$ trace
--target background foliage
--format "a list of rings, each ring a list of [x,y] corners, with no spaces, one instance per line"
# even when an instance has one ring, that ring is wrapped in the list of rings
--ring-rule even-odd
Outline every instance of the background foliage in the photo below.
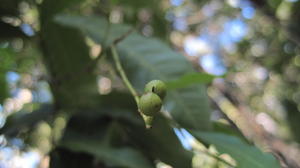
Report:
[[[300,82],[299,73],[300,61],[299,2],[295,0],[230,0],[226,1],[214,0],[151,0],[145,1],[129,0],[0,0],[0,132],[1,136],[0,167],[27,167],[117,168],[121,167],[132,168],[172,167],[176,168],[231,167],[243,168],[286,167],[300,167],[298,146],[300,135],[298,122],[300,118]],[[159,79],[167,83],[168,91],[161,113],[155,117],[152,129],[146,129],[133,97],[119,75],[110,51],[111,45],[119,39],[116,47],[124,70],[135,89],[142,95],[146,83],[154,79]]]

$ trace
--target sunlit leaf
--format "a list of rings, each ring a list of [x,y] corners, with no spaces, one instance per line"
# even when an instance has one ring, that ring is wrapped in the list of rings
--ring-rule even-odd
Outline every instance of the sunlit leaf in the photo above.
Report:
[[[204,84],[212,82],[213,79],[217,77],[215,76],[210,74],[204,73],[189,73],[182,76],[178,79],[177,80],[169,81],[166,82],[168,89],[174,89],[183,88],[191,85],[198,84]]]

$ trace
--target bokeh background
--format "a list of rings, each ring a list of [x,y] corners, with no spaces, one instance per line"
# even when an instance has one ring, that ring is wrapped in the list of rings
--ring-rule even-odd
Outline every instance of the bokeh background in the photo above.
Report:
[[[69,13],[79,13],[83,15],[105,15],[111,23],[124,23],[136,26],[138,30],[143,36],[158,38],[167,43],[176,51],[182,53],[193,65],[198,71],[207,73],[215,77],[211,82],[206,83],[207,91],[212,107],[211,120],[227,122],[224,113],[228,115],[234,115],[236,109],[243,109],[252,115],[256,122],[263,127],[268,134],[281,139],[285,142],[297,148],[300,141],[300,131],[299,127],[300,115],[300,47],[300,9],[300,1],[294,0],[169,0],[142,2],[138,0],[86,0],[78,6],[69,9]],[[49,83],[49,74],[44,64],[39,42],[41,31],[40,14],[40,6],[44,0],[0,0],[0,123],[0,127],[4,126],[7,121],[7,117],[17,113],[29,113],[45,104],[53,104],[53,97]],[[49,164],[49,158],[48,153],[53,145],[49,138],[54,129],[46,122],[39,122],[30,133],[13,137],[0,136],[0,168],[46,168]],[[108,69],[112,68],[108,65],[102,67],[97,73],[97,89],[99,95],[106,95],[116,88],[124,89],[121,80]],[[185,149],[191,149],[195,142],[194,138],[184,129],[174,129]],[[96,58],[101,53],[103,48],[87,37],[84,42],[88,45],[90,58]],[[200,153],[196,158],[196,163],[194,167],[203,167],[204,162],[207,167],[217,167],[214,160]],[[66,124],[65,117],[60,117],[56,121],[62,125]],[[157,165],[163,167],[167,165]]]

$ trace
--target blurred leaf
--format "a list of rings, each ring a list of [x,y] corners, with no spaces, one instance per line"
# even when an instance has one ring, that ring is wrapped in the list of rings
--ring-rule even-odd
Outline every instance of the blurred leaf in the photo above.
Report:
[[[146,154],[150,155],[155,161],[157,159],[163,162],[170,165],[174,168],[188,168],[192,166],[192,159],[193,155],[192,152],[185,150],[178,139],[173,130],[170,126],[166,118],[165,119],[161,114],[154,119],[153,123],[153,127],[150,129],[145,129],[142,124],[137,126],[128,124],[125,126],[129,126],[128,132],[135,142],[139,144],[140,148],[142,148]]]
[[[1,22],[0,20],[0,40],[7,40],[7,39],[20,37],[21,38],[26,38],[27,36],[23,33],[19,27],[16,27],[11,25],[7,23]]]
[[[193,0],[194,3],[197,3],[195,4],[199,6],[203,6],[209,1],[207,0]]]
[[[141,165],[145,165],[145,167],[152,167],[152,164],[137,151],[128,147],[121,147],[133,142],[127,140],[128,138],[126,132],[122,126],[116,121],[125,120],[129,122],[133,121],[139,115],[132,115],[130,113],[126,107],[125,103],[128,102],[127,95],[129,94],[121,94],[115,93],[104,96],[109,100],[101,102],[101,108],[91,109],[86,108],[82,109],[72,116],[68,122],[64,135],[60,143],[59,147],[64,147],[74,152],[83,154],[86,153],[94,156],[108,165],[127,167],[140,167]],[[124,109],[115,106],[119,103],[124,103]],[[62,164],[69,164],[61,161],[52,161],[55,162],[59,162]],[[125,100],[124,102],[118,101],[122,99]],[[114,102],[109,101],[116,98]],[[129,119],[130,114],[133,119]],[[132,104],[130,100],[128,104]],[[143,122],[139,122],[142,126]],[[138,123],[134,122],[132,123],[136,124]]]
[[[215,145],[217,149],[220,153],[226,153],[232,156],[237,162],[237,168],[280,168],[278,161],[270,154],[261,152],[259,149],[254,146],[247,144],[236,137],[224,134],[218,133],[211,133],[205,132],[191,131],[192,135],[193,135],[198,139],[201,141]]]
[[[215,76],[210,74],[204,73],[189,73],[180,77],[179,79],[171,81],[166,81],[166,82],[168,89],[177,89],[182,88],[195,84],[204,84],[212,82],[213,79],[217,77]]]
[[[145,1],[129,0],[124,1],[122,0],[114,0],[111,2],[115,4],[113,5],[119,5],[128,6],[136,8],[150,7],[154,7],[158,3],[160,2],[157,0]]]
[[[1,48],[0,46],[0,104],[2,104],[5,98],[6,98],[9,96],[8,85],[6,78],[6,75],[9,70],[12,69],[12,68],[14,64],[14,54],[12,50],[8,48]]]
[[[116,121],[112,121],[114,122],[111,122],[108,129],[105,137],[104,142],[105,143],[112,146],[121,146],[129,142],[129,138],[123,125],[120,124]]]
[[[80,152],[81,153],[73,152],[65,148],[56,147],[55,149],[51,151],[50,156],[50,163],[49,167],[52,168],[93,168],[95,165],[94,159],[92,155],[86,153]]]
[[[267,0],[268,5],[271,7],[272,7],[272,8],[275,12],[278,6],[279,6],[282,1],[280,0]]]
[[[2,104],[6,97],[7,98],[8,96],[8,88],[5,75],[4,73],[0,72],[0,104]]]
[[[44,21],[52,21],[54,15],[63,11],[68,8],[73,7],[79,4],[85,0],[44,0],[41,6],[39,6],[40,8],[41,19]]]
[[[236,127],[232,126],[229,124],[217,121],[216,121],[214,122],[213,123],[213,128],[214,132],[219,133],[223,133],[223,134],[235,136],[242,140],[246,142],[248,142],[247,140],[240,131]]]
[[[130,26],[121,24],[112,24],[110,25],[105,18],[101,17],[93,16],[86,17],[82,16],[64,15],[57,15],[54,20],[59,24],[71,27],[77,28],[89,36],[94,40],[99,43],[105,47],[109,46],[113,41],[121,36],[130,30]]]
[[[293,132],[294,139],[299,142],[300,142],[300,136],[299,123],[300,115],[299,110],[298,108],[299,104],[293,101],[286,99],[282,99],[284,100],[281,100],[283,105],[287,112],[286,114],[287,116],[287,120],[290,128]]]
[[[166,12],[167,10],[162,6],[164,6],[166,2],[158,0],[143,1],[133,0],[114,0],[110,2],[117,6],[122,6],[122,7],[124,14],[124,22],[129,24],[134,25],[138,24],[142,19],[139,16],[141,12],[142,11],[146,11],[146,12],[151,18],[148,22],[147,24],[152,27],[152,32],[151,34],[161,39],[167,39],[170,31],[168,31],[170,28],[170,23],[169,21],[165,19]]]
[[[101,141],[94,139],[86,138],[78,136],[76,136],[76,139],[69,140],[65,140],[62,142],[62,146],[66,147],[71,150],[77,152],[85,152],[93,155],[97,158],[105,162],[109,165],[126,167],[131,168],[138,168],[142,167],[147,168],[151,168],[153,167],[149,161],[140,153],[134,149],[132,148],[125,147],[121,148],[115,148],[107,146],[101,143]]]
[[[53,106],[48,104],[44,104],[38,109],[34,111],[29,113],[19,112],[14,113],[7,117],[7,119],[5,125],[0,130],[0,134],[4,134],[8,136],[14,136],[20,132],[29,128],[33,127],[39,122],[43,120],[47,120],[53,113]]]
[[[124,93],[112,92],[111,94],[102,96],[101,107],[90,113],[90,115],[86,109],[78,113],[71,119],[64,137],[69,138],[76,139],[77,135],[73,135],[74,131],[83,136],[89,139],[97,139],[107,145],[109,140],[109,144],[115,146],[131,145],[135,147],[139,147],[142,151],[144,155],[153,160],[160,160],[171,165],[175,168],[187,168],[191,166],[192,156],[193,156],[192,152],[185,150],[178,139],[168,121],[161,115],[159,115],[154,119],[153,128],[149,130],[145,129],[143,121],[141,117],[138,113],[134,101],[129,93]]]
[[[11,50],[13,49],[7,48],[1,48],[0,46],[0,57],[1,55],[0,60],[1,64],[0,65],[0,72],[3,73],[1,72],[6,72],[11,69],[13,65],[15,60],[14,61],[15,53]]]
[[[98,125],[99,121],[95,121],[96,120],[100,118],[98,117],[104,116],[109,117],[109,119],[119,120],[122,120],[137,124],[141,124],[142,125],[144,124],[143,120],[139,120],[141,119],[139,114],[137,110],[137,106],[131,94],[127,92],[113,91],[107,95],[102,95],[96,98],[97,103],[98,101],[98,106],[90,108],[86,107],[82,109],[78,109],[77,112],[78,111],[74,117],[78,118],[78,124],[82,123],[83,125],[92,123],[92,121],[96,122],[94,126]],[[83,118],[89,119],[88,123],[83,122]],[[106,120],[108,120],[108,119],[107,117]],[[90,129],[92,128],[87,128]]]
[[[53,143],[53,136],[52,138],[53,132],[51,131],[53,131],[51,127],[47,122],[43,121],[39,121],[34,127],[25,137],[26,137],[25,142],[27,144],[34,148],[38,149],[41,153],[46,154],[49,152],[52,147]]]
[[[119,52],[126,72],[135,88],[142,92],[146,83],[154,79],[160,79],[164,81],[174,80],[187,73],[191,73],[195,72],[187,60],[181,55],[173,51],[166,45],[157,39],[151,38],[146,38],[136,33],[132,33],[117,46]],[[209,120],[210,116],[210,111],[206,94],[205,88],[203,85],[199,85],[168,92],[165,108],[169,111],[174,119],[182,126],[186,128],[191,128],[205,130],[211,129]],[[106,46],[129,30],[131,28],[125,25],[115,24],[110,25],[107,31],[108,24],[104,19],[93,17],[67,16],[61,15],[56,17],[56,21],[63,25],[67,25],[72,27],[76,27],[84,32],[97,42]]]
[[[22,0],[1,0],[0,7],[0,16],[17,16],[19,13],[19,2]]]
[[[23,47],[22,52],[20,52],[16,53],[16,61],[18,72],[23,73],[28,73],[30,74],[35,67],[36,69],[36,64],[41,62],[41,53],[38,44],[37,44],[33,42],[26,42],[26,45]],[[41,71],[45,70],[43,69],[39,70]],[[40,72],[44,74],[46,72]]]
[[[41,14],[40,20],[41,24],[41,41],[43,54],[46,65],[52,78],[51,87],[55,102],[59,105],[61,105],[65,108],[83,106],[89,107],[98,103],[92,98],[98,96],[96,81],[96,75],[90,72],[94,69],[95,63],[91,59],[89,55],[89,49],[81,32],[73,28],[61,26],[53,22],[53,16],[58,12],[60,12],[68,6],[74,5],[81,0],[72,1],[68,0],[44,0],[40,8]]]

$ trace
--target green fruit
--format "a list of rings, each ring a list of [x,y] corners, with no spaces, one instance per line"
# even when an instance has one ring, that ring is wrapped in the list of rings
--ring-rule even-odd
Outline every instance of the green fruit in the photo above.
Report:
[[[163,100],[166,95],[166,91],[167,89],[165,83],[160,80],[154,80],[150,81],[150,82],[146,84],[145,91],[146,92],[152,92],[156,94]]]
[[[141,96],[139,104],[139,108],[144,115],[149,116],[153,116],[159,112],[161,108],[162,104],[162,102],[159,96],[154,93],[149,92]]]

